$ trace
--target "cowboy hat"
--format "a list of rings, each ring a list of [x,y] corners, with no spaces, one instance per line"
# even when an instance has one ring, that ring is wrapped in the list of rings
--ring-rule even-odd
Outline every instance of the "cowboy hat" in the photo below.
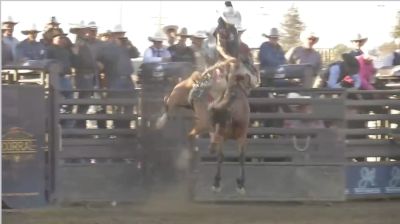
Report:
[[[98,28],[95,22],[93,21],[92,21],[88,23],[87,28],[93,30],[97,30]]]
[[[86,29],[89,27],[85,25],[84,22],[85,21],[82,21],[78,24],[72,24],[72,26],[69,30],[70,33],[77,34],[79,30]]]
[[[59,25],[60,24],[57,20],[55,16],[52,16],[47,24],[54,24]]]
[[[117,33],[125,33],[127,32],[122,29],[122,25],[118,24],[118,26],[117,24],[111,32],[112,33],[116,34]]]
[[[31,28],[24,30],[21,31],[22,34],[27,35],[30,33],[38,33],[42,31],[37,30],[36,25],[34,24],[32,24]]]
[[[311,38],[316,38],[314,39],[319,40],[319,37],[315,32],[311,31],[304,31],[303,33],[302,31],[301,38],[304,41],[306,41]]]
[[[207,35],[202,31],[198,31],[190,36],[193,38],[204,39],[208,38],[207,37]]]
[[[7,24],[12,24],[13,26],[17,24],[19,22],[15,22],[11,16],[8,16],[7,20],[3,21],[2,24],[2,25]]]
[[[226,6],[224,10],[221,14],[221,18],[227,23],[229,24],[236,25],[241,23],[241,15],[239,11],[234,10],[231,2],[226,0],[225,5]]]
[[[359,33],[357,33],[354,37],[354,38],[350,40],[352,41],[364,41],[368,40],[368,38]]]
[[[277,28],[271,28],[270,33],[268,34],[263,33],[262,36],[269,38],[271,38],[280,37],[280,36],[279,32]]]
[[[164,34],[163,32],[159,31],[157,31],[153,36],[149,36],[148,39],[149,41],[156,42],[162,42],[162,41],[167,39]]]
[[[170,30],[172,30],[176,32],[178,30],[178,26],[176,25],[168,25],[163,27],[163,32],[166,33]]]
[[[189,36],[188,31],[186,27],[182,27],[178,33],[177,32],[177,36],[188,37],[190,37],[190,34]]]

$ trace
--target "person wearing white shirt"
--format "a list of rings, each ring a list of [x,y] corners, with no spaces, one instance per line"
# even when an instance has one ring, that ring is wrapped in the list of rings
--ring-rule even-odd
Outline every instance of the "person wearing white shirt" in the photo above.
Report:
[[[153,36],[148,38],[153,44],[153,45],[146,49],[144,53],[143,59],[143,63],[149,63],[166,62],[170,61],[171,57],[171,55],[166,46],[163,45],[163,41],[166,40],[166,39],[163,34],[164,33],[158,32]]]

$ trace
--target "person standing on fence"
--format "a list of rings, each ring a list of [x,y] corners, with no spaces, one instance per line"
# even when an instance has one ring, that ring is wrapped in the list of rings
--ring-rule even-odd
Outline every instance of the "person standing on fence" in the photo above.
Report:
[[[360,81],[359,71],[360,67],[358,62],[356,58],[349,53],[345,53],[341,55],[343,60],[330,65],[325,75],[326,83],[326,87],[331,88],[342,88],[359,89],[361,85],[361,79]]]
[[[52,44],[48,47],[47,52],[47,59],[53,59],[59,61],[62,66],[59,76],[59,86],[62,90],[66,90],[69,92],[62,92],[63,96],[68,99],[72,99],[74,93],[70,92],[73,88],[71,78],[72,69],[71,71],[72,61],[72,53],[66,42],[65,37],[68,35],[61,31],[53,32],[52,40]],[[61,124],[63,128],[72,128],[76,125],[74,120],[63,120]],[[72,105],[66,105],[68,106],[63,105],[61,109],[61,113],[72,113]]]
[[[85,25],[83,21],[81,23],[71,28],[70,29],[70,33],[76,34],[76,40],[74,46],[72,47],[73,59],[73,66],[75,69],[75,87],[78,89],[94,89],[96,85],[96,76],[98,73],[98,69],[95,57],[91,51],[88,44],[88,37],[89,27]],[[77,105],[77,114],[87,114],[90,105]],[[80,99],[87,99],[93,97],[93,92],[89,91],[82,91],[84,92],[79,92],[78,97]],[[86,128],[86,120],[79,120],[75,123],[77,128]]]
[[[168,45],[169,47],[175,45],[177,37],[178,26],[174,25],[168,25],[162,28],[164,33],[167,37]]]
[[[351,41],[354,46],[355,49],[354,49],[351,51],[350,52],[351,55],[355,57],[360,55],[364,54],[363,50],[361,49],[365,44],[367,42],[368,38],[359,33],[351,40]]]
[[[322,61],[320,53],[313,48],[315,44],[319,42],[319,37],[315,33],[310,31],[302,32],[301,38],[303,43],[303,46],[294,47],[287,52],[285,56],[289,64],[310,64],[313,69],[313,77],[305,77],[304,83],[312,83],[312,80],[316,77],[320,70],[322,65]]]
[[[109,42],[104,42],[104,45],[100,49],[98,53],[97,58],[101,63],[104,67],[103,71],[105,76],[105,85],[107,90],[111,90],[107,95],[108,98],[117,98],[132,99],[136,96],[134,92],[135,87],[131,76],[134,72],[132,64],[129,56],[127,51],[122,47],[118,45],[116,39],[111,38]],[[113,110],[113,113],[133,115],[133,105],[128,106],[120,106]],[[114,122],[114,128],[130,128],[130,120],[123,119],[123,120],[116,119]],[[118,90],[126,90],[128,92],[118,92]],[[113,90],[117,90],[115,93]]]
[[[274,75],[276,71],[279,66],[287,63],[282,47],[278,43],[280,35],[277,28],[272,28],[269,34],[262,34],[270,40],[265,42],[260,46],[259,51],[260,70],[262,81],[261,86],[274,86]]]
[[[186,44],[186,40],[191,37],[188,33],[187,28],[183,27],[177,35],[179,38],[178,43],[167,48],[171,55],[171,61],[176,62],[189,62],[194,63],[194,57],[193,52],[190,47],[189,48]]]
[[[17,22],[14,21],[10,15],[7,20],[2,22],[2,42],[6,45],[11,49],[12,57],[13,61],[17,60],[16,59],[16,48],[19,43],[19,41],[13,36],[14,28],[17,23]]]
[[[121,25],[119,24],[114,27],[114,29],[109,33],[111,34],[111,38],[115,40],[117,44],[126,50],[130,58],[137,58],[140,56],[140,52],[138,50],[132,43],[125,35],[126,32],[123,30]]]
[[[364,54],[355,57],[357,58],[360,68],[359,72],[361,84],[360,85],[360,89],[365,90],[375,90],[375,88],[372,84],[373,80],[374,81],[375,77],[374,77],[377,71],[374,66],[373,61],[376,56],[377,56],[374,50],[371,50]]]
[[[17,61],[22,62],[29,60],[42,60],[46,58],[46,51],[45,46],[41,43],[37,41],[36,42],[37,35],[40,31],[37,30],[35,24],[33,24],[31,28],[24,30],[21,31],[22,34],[27,35],[27,38],[18,44],[16,50],[17,57]]]

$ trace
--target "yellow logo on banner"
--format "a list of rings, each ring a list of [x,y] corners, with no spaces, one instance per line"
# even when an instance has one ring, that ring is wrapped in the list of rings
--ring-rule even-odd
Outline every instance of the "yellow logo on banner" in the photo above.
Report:
[[[12,158],[17,162],[21,159],[20,154],[31,154],[37,152],[36,148],[37,146],[35,145],[36,139],[34,139],[32,135],[28,133],[21,128],[15,127],[11,127],[6,134],[2,136],[2,149],[3,159],[10,159]],[[32,158],[32,155],[26,155],[30,158]],[[27,159],[29,158],[24,158]]]

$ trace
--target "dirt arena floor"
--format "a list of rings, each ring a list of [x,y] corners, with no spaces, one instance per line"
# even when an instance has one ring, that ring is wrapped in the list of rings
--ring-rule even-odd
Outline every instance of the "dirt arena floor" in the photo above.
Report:
[[[161,198],[157,200],[151,200],[143,204],[118,204],[114,207],[110,204],[86,204],[44,208],[38,209],[3,211],[2,223],[9,224],[111,224],[115,223],[122,224],[240,224],[244,223],[259,224],[355,224],[400,224],[400,200],[358,201],[335,203],[238,203],[231,204],[203,203],[194,203],[182,201],[165,200]]]

